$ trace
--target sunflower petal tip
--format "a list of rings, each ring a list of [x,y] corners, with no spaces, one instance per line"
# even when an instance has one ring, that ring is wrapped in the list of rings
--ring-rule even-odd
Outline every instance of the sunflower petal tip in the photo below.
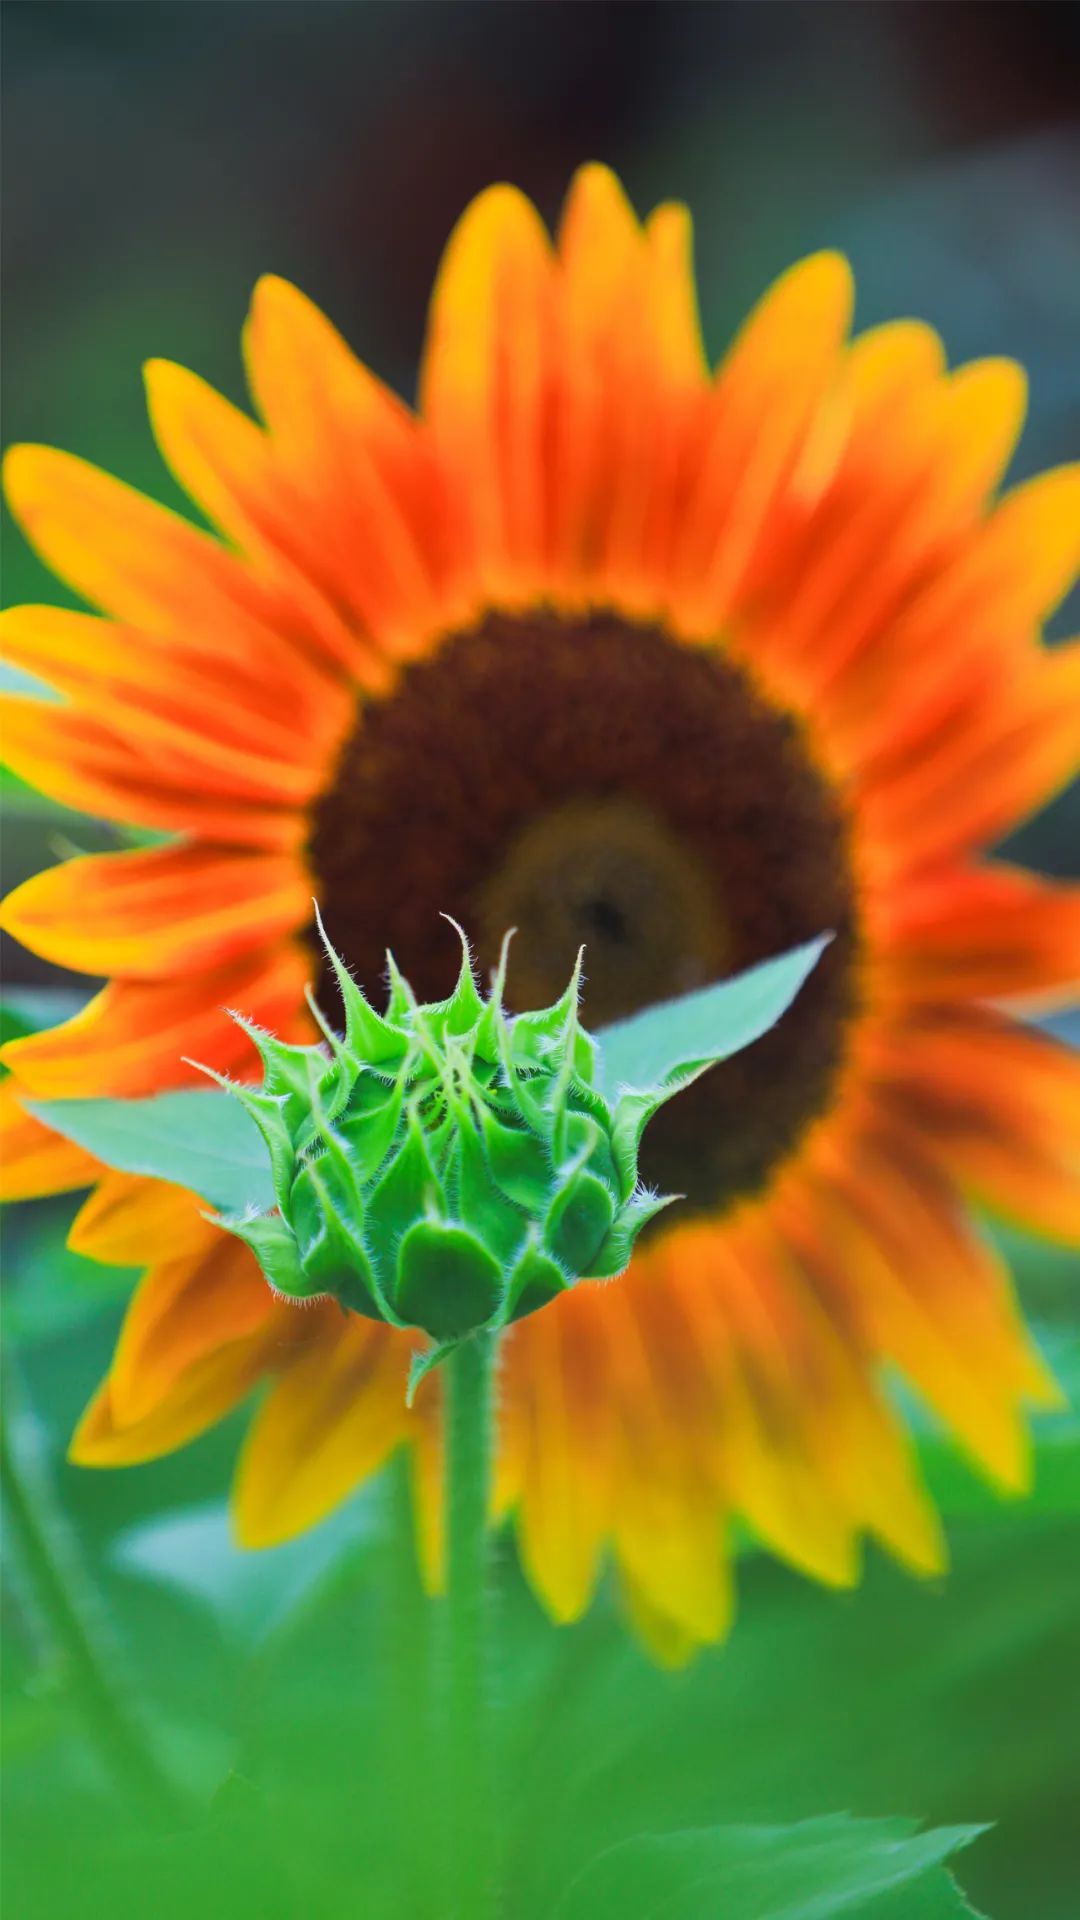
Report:
[[[109,1408],[110,1404],[108,1383],[104,1382],[84,1410],[69,1441],[66,1458],[70,1464],[86,1468],[109,1463],[108,1453],[99,1446],[99,1436],[110,1425]]]
[[[266,271],[258,277],[253,287],[249,305],[249,319],[254,322],[259,317],[268,317],[284,310],[309,309],[315,304],[291,281],[275,272]]]
[[[270,1549],[283,1543],[296,1529],[281,1525],[280,1515],[276,1522],[272,1506],[258,1497],[241,1481],[230,1504],[230,1528],[234,1542],[242,1551],[260,1551]]]
[[[177,398],[182,389],[189,387],[196,377],[178,363],[163,356],[151,356],[142,363],[141,370],[148,408],[153,416],[154,412],[167,402]]]
[[[458,935],[465,952],[469,952],[469,945],[467,937],[459,921],[453,915],[441,909],[439,915]]]
[[[848,256],[839,249],[826,248],[811,256],[806,264],[813,269],[820,280],[832,288],[837,304],[850,316],[854,306],[856,288],[854,271]]]
[[[29,496],[37,491],[36,483],[39,469],[43,459],[48,459],[56,451],[43,444],[28,441],[11,444],[4,452],[0,472],[4,494],[13,513],[17,515],[24,510]]]

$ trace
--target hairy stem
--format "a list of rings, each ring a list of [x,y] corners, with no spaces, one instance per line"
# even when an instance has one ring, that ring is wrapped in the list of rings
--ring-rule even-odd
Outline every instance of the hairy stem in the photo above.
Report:
[[[447,1361],[446,1492],[447,1560],[444,1666],[448,1828],[447,1867],[453,1920],[484,1920],[495,1908],[495,1822],[493,1816],[494,1767],[492,1754],[491,1637],[487,1523],[493,1440],[493,1390],[497,1335],[480,1331],[462,1343]]]
[[[387,1477],[390,1530],[383,1597],[380,1748],[401,1912],[419,1915],[437,1913],[440,1867],[433,1848],[415,1842],[416,1809],[433,1803],[440,1789],[438,1766],[441,1728],[435,1726],[436,1698],[431,1631],[431,1607],[421,1583],[418,1565],[415,1518],[409,1479],[409,1461],[404,1450],[391,1462]]]

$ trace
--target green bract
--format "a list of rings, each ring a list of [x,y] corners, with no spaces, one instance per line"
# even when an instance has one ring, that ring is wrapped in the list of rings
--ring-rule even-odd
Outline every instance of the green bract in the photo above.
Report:
[[[480,1328],[497,1328],[545,1306],[582,1277],[607,1278],[624,1271],[641,1228],[670,1200],[645,1190],[638,1179],[638,1147],[645,1124],[678,1085],[622,1093],[611,1104],[597,1089],[597,1048],[578,1020],[580,961],[563,997],[551,1008],[510,1017],[502,1006],[505,954],[489,1000],[481,998],[463,939],[463,960],[455,992],[444,1001],[421,1005],[390,960],[391,991],[385,1016],[373,1010],[327,941],[344,1005],[345,1037],[334,1034],[316,1010],[327,1046],[288,1046],[241,1020],[261,1054],[265,1076],[260,1090],[225,1083],[256,1121],[268,1149],[278,1209],[221,1221],[252,1248],[275,1291],[295,1301],[331,1296],[356,1313],[425,1331],[438,1345],[426,1366],[452,1343]]]

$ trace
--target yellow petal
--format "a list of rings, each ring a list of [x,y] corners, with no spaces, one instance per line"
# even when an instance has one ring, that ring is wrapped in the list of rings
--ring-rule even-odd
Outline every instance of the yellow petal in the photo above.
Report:
[[[245,1441],[234,1496],[235,1527],[240,1544],[249,1547],[273,1546],[316,1524],[383,1463],[406,1434],[405,1390],[411,1341],[380,1325],[340,1314],[337,1325],[320,1323],[309,1345],[299,1345],[295,1357],[261,1407]]]

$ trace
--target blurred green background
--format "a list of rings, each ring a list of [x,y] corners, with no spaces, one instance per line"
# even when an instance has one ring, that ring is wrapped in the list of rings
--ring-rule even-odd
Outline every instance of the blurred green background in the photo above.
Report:
[[[175,501],[145,425],[138,364],[154,354],[182,360],[240,400],[239,331],[252,281],[268,268],[294,279],[326,308],[366,360],[411,396],[429,284],[448,230],[470,195],[495,178],[513,179],[553,218],[573,168],[588,157],[614,164],[641,209],[674,195],[694,209],[705,335],[716,353],[768,280],[802,252],[838,244],[856,266],[860,325],[915,312],[940,328],[952,360],[1004,351],[1028,365],[1033,406],[1016,473],[1074,456],[1080,446],[1080,10],[1063,4],[848,4],[406,0],[78,4],[9,0],[5,8],[5,438],[56,441]],[[243,1559],[230,1546],[223,1502],[238,1433],[233,1424],[169,1461],[115,1475],[81,1474],[62,1463],[68,1432],[106,1363],[131,1277],[64,1251],[71,1201],[22,1208],[6,1220],[5,1336],[15,1452],[59,1528],[92,1614],[169,1770],[211,1815],[170,1839],[113,1790],[84,1731],[76,1688],[10,1551],[5,1607],[6,1913],[14,1920],[86,1915],[431,1915],[431,1763],[416,1713],[429,1623],[403,1539],[401,1490],[389,1476],[301,1544]],[[1080,1907],[1076,1782],[1080,1774],[1080,1426],[1071,1414],[1043,1424],[1035,1500],[997,1507],[930,1433],[926,1458],[948,1512],[956,1569],[940,1586],[918,1587],[875,1558],[860,1592],[838,1599],[749,1554],[734,1637],[676,1678],[654,1672],[628,1639],[610,1594],[579,1629],[552,1630],[526,1593],[507,1548],[501,1690],[509,1733],[508,1920],[540,1919],[592,1854],[633,1832],[839,1812],[999,1824],[956,1863],[971,1900],[1002,1920],[1071,1920]],[[117,844],[111,828],[61,813],[13,784],[6,809],[6,885],[71,850]],[[1022,1289],[1064,1377],[1080,1383],[1077,1281],[1064,1256],[1012,1244]],[[88,985],[5,949],[10,1023],[35,1025]],[[1014,847],[1045,872],[1075,871],[1080,815],[1074,795],[1023,830]],[[5,522],[4,599],[63,597]],[[1080,626],[1076,596],[1054,631]]]

